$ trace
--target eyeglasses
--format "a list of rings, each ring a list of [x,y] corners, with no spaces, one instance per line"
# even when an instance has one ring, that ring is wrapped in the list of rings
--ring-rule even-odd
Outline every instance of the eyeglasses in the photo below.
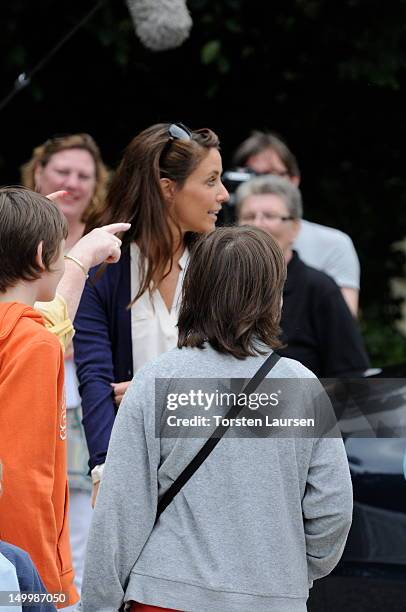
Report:
[[[192,140],[192,131],[188,128],[182,123],[174,123],[169,126],[168,131],[170,140],[174,140],[178,139],[183,140]]]
[[[171,145],[174,140],[180,140],[191,141],[193,132],[182,123],[174,123],[169,126],[168,131],[168,141],[165,145],[162,151],[160,156],[160,160],[162,160],[169,150]]]
[[[292,216],[275,215],[277,214],[262,212],[258,213],[249,213],[240,216],[240,221],[245,223],[249,223],[256,220],[257,217],[260,216],[260,218],[266,221],[272,221],[270,222],[277,221],[284,222],[296,219]]]
[[[286,177],[290,176],[290,175],[289,171],[285,170],[272,170],[267,173],[273,175],[273,176]]]
[[[285,170],[267,169],[266,171],[257,172],[255,173],[259,176],[265,175],[269,175],[281,177],[289,177],[291,173],[287,170]]]

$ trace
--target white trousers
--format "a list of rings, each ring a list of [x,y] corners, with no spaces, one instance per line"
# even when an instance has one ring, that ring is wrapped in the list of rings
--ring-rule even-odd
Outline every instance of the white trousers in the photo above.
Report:
[[[73,566],[75,574],[75,585],[80,595],[83,575],[85,553],[88,534],[93,511],[91,504],[91,496],[89,492],[78,489],[70,488],[69,493],[69,512],[70,538],[72,553]]]

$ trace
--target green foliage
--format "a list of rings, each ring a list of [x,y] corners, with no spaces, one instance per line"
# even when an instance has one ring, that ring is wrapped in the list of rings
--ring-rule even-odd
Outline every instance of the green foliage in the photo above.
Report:
[[[402,276],[403,263],[391,249],[392,242],[406,237],[406,177],[404,169],[404,144],[406,137],[402,92],[406,84],[406,56],[404,50],[406,27],[406,0],[383,3],[379,0],[220,0],[187,0],[194,24],[190,37],[181,48],[158,54],[145,49],[136,36],[124,1],[114,2],[107,0],[88,22],[39,70],[29,87],[19,93],[2,113],[2,149],[0,160],[0,180],[4,183],[18,182],[18,167],[27,159],[32,148],[54,132],[89,131],[96,137],[109,164],[114,167],[125,145],[138,130],[155,121],[180,119],[194,127],[211,126],[220,133],[225,167],[229,166],[233,149],[253,129],[273,128],[288,140],[301,166],[305,213],[308,218],[349,232],[360,256],[362,272],[361,300],[367,345],[376,365],[405,359],[404,340],[392,327],[399,310],[389,294],[389,278]],[[19,73],[32,69],[94,5],[96,0],[77,2],[46,0],[36,3],[14,0],[3,5],[1,46],[3,99],[10,91]]]
[[[221,49],[221,44],[219,40],[211,40],[205,44],[202,48],[201,53],[201,59],[203,64],[207,65],[212,63],[219,58],[220,53]]]
[[[20,43],[11,48],[8,56],[9,64],[18,68],[18,67],[23,66],[26,60],[26,53],[24,48]]]
[[[189,5],[194,18],[206,26],[205,32],[199,32],[201,39],[201,60],[203,65],[211,68],[211,79],[223,80],[223,76],[236,61],[236,55],[241,51],[242,64],[248,71],[250,62],[243,61],[249,58],[257,65],[261,65],[265,71],[281,62],[270,56],[279,53],[285,64],[282,74],[275,73],[277,77],[288,83],[303,78],[309,69],[328,65],[332,75],[342,82],[363,83],[380,88],[399,89],[406,63],[406,56],[401,47],[406,34],[406,6],[404,2],[386,5],[376,0],[348,0],[344,2],[334,3],[323,0],[295,0],[268,3],[261,0],[237,0],[214,3],[208,0],[190,0]],[[222,61],[214,61],[220,56],[220,44]],[[224,70],[225,60],[229,69]]]
[[[384,323],[379,319],[365,321],[362,325],[362,333],[371,362],[374,367],[379,367],[396,364],[406,364],[406,338],[396,331],[391,325]]]

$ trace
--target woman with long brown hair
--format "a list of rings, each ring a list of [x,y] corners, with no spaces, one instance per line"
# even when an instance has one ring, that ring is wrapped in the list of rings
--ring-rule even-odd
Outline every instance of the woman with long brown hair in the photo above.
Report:
[[[90,454],[90,461],[95,495],[100,480],[117,407],[134,373],[150,360],[176,345],[178,302],[188,255],[188,248],[195,234],[207,233],[214,230],[217,214],[229,196],[221,181],[222,168],[218,137],[209,129],[192,131],[181,124],[161,123],[144,130],[129,143],[109,190],[104,209],[89,218],[87,229],[115,221],[131,221],[131,228],[123,238],[123,254],[119,264],[93,275],[85,290],[75,322],[75,356],[81,388],[84,423]]]

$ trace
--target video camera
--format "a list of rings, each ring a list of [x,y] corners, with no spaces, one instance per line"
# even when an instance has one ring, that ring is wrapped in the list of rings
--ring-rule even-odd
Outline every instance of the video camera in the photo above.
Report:
[[[222,176],[222,181],[230,195],[229,201],[223,205],[222,210],[219,215],[217,226],[232,225],[236,222],[235,203],[235,193],[238,187],[243,183],[258,175],[257,173],[250,169],[245,167],[238,167],[238,168],[225,171]]]

